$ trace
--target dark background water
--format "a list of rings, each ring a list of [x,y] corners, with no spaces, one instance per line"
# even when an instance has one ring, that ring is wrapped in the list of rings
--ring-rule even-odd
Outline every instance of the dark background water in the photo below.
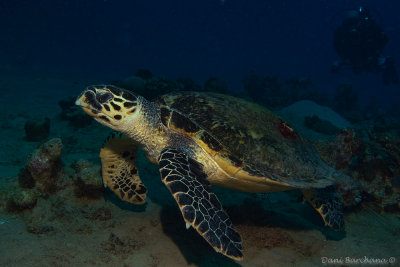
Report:
[[[0,58],[1,69],[17,66],[54,75],[54,74],[79,75],[95,78],[101,82],[134,74],[137,68],[148,68],[156,75],[162,75],[170,78],[189,77],[203,83],[209,76],[216,76],[228,82],[232,90],[242,90],[242,77],[250,70],[255,70],[262,75],[277,75],[283,79],[291,77],[310,78],[315,88],[330,94],[343,82],[351,83],[363,102],[367,103],[372,99],[379,99],[380,103],[387,106],[399,100],[399,85],[383,86],[380,75],[363,74],[355,75],[348,69],[338,74],[329,73],[331,64],[337,57],[332,44],[333,30],[347,10],[363,5],[367,6],[389,36],[389,41],[384,53],[393,57],[399,68],[400,64],[400,18],[399,14],[400,2],[396,0],[376,1],[352,1],[348,0],[326,1],[283,1],[203,0],[199,1],[181,0],[145,0],[139,1],[117,0],[26,1],[0,0],[1,43]]]

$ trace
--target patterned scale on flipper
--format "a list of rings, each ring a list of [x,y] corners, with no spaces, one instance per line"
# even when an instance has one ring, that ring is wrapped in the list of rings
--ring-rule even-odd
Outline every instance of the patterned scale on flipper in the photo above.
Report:
[[[223,209],[217,197],[212,191],[209,183],[206,179],[206,174],[203,172],[201,164],[187,156],[183,150],[172,148],[166,148],[160,153],[159,166],[162,180],[170,191],[177,202],[186,223],[191,226],[217,251],[233,259],[239,260],[243,258],[242,249],[241,238],[239,234],[234,228],[230,219],[227,214]]]
[[[136,161],[137,145],[132,140],[117,132],[112,132],[108,137],[101,149],[100,155],[102,166],[102,174],[104,186],[108,187],[122,200],[137,204],[142,204],[145,202],[147,190],[140,178],[136,165]]]

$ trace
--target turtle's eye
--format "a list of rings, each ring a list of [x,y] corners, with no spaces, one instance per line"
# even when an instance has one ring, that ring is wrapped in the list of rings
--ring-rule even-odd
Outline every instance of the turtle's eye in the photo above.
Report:
[[[113,95],[111,93],[107,92],[105,93],[98,93],[96,96],[96,100],[101,104],[107,103],[109,100],[113,98]]]
[[[123,91],[122,96],[126,101],[137,101],[137,97],[135,95],[128,91]]]

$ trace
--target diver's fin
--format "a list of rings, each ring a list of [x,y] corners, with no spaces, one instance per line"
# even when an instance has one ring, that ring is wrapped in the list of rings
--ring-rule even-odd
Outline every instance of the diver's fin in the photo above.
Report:
[[[335,230],[342,230],[344,227],[344,222],[343,207],[342,203],[334,186],[329,186],[325,188],[311,189],[302,189],[303,194],[306,199],[314,208],[320,214],[326,225],[330,227]]]
[[[145,202],[147,189],[146,188],[140,179],[136,165],[136,160],[137,146],[133,141],[119,133],[113,132],[107,139],[101,148],[100,155],[102,166],[102,174],[104,186],[108,187],[122,200],[136,204],[142,204]]]
[[[159,159],[159,167],[162,180],[172,194],[180,209],[187,225],[192,226],[216,251],[236,260],[240,260],[243,258],[242,249],[241,238],[239,234],[234,228],[231,221],[221,205],[215,194],[212,191],[209,183],[206,179],[206,175],[203,170],[202,165],[180,150],[172,148],[165,148],[161,153]]]

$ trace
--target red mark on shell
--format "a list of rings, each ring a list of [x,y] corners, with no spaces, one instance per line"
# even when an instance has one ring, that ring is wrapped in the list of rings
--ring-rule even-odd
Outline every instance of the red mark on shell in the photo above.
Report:
[[[283,137],[287,138],[288,139],[295,139],[296,137],[296,133],[294,129],[285,122],[281,120],[280,121],[278,127],[279,130]]]

